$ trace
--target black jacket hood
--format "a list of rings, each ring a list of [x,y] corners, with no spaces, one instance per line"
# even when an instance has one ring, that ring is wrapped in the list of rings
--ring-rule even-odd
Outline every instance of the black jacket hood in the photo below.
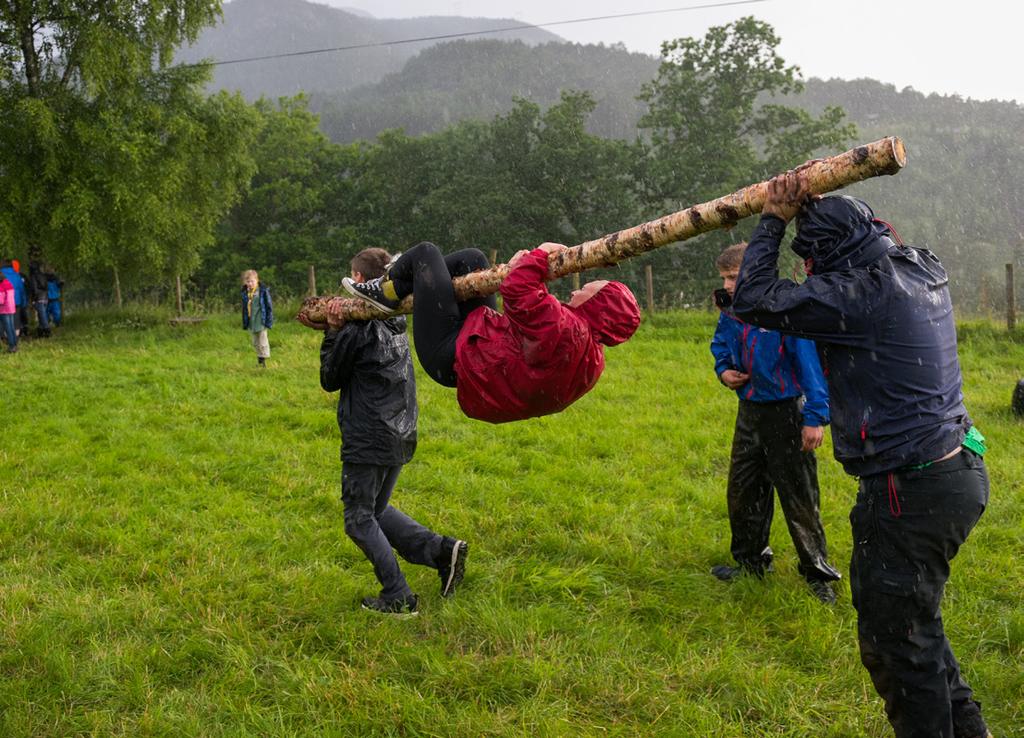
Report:
[[[813,271],[818,274],[852,268],[867,266],[877,261],[895,245],[890,230],[887,225],[875,219],[872,209],[861,200],[848,196],[829,196],[811,202],[803,207],[797,217],[797,233],[790,247],[803,259],[813,259]]]

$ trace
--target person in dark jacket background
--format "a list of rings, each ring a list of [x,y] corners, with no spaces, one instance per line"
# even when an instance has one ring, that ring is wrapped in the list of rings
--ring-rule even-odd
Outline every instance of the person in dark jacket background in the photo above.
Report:
[[[634,296],[624,284],[600,280],[585,284],[565,305],[548,293],[545,283],[549,276],[548,255],[567,247],[549,242],[531,251],[519,251],[509,262],[510,270],[500,287],[505,312],[498,312],[494,295],[457,302],[451,278],[488,267],[487,259],[478,249],[465,249],[444,257],[434,243],[421,242],[397,259],[385,277],[360,284],[346,278],[343,284],[349,292],[386,311],[395,309],[404,297],[414,293],[414,335],[417,354],[426,373],[443,386],[456,387],[459,406],[468,417],[494,423],[514,421],[560,412],[593,388],[604,369],[603,346],[614,346],[630,338],[640,324],[640,312]]]
[[[951,562],[989,502],[989,481],[982,457],[986,447],[964,407],[954,321],[946,272],[932,252],[908,246],[861,201],[851,197],[808,198],[806,175],[799,169],[771,180],[762,215],[745,255],[735,290],[734,309],[743,321],[816,340],[828,380],[835,454],[848,473],[860,478],[858,496],[850,515],[854,546],[850,571],[852,599],[857,612],[860,653],[898,738],[985,738],[989,732],[944,632],[940,605]],[[792,249],[804,259],[810,275],[802,285],[778,277],[778,251],[788,220],[798,217]]]
[[[328,392],[340,391],[337,415],[342,437],[342,495],[346,533],[367,556],[382,587],[379,596],[363,598],[362,607],[378,613],[407,616],[418,612],[418,596],[412,592],[400,569],[393,548],[408,562],[437,568],[443,597],[451,596],[463,578],[468,548],[467,542],[433,532],[389,504],[403,465],[411,461],[417,444],[417,408],[414,373],[404,317],[364,321],[342,321],[339,301],[330,301],[327,310],[328,324],[321,347],[321,387]],[[384,249],[372,248],[361,251],[351,262],[352,278],[358,282],[381,276],[391,257]]]
[[[48,289],[46,273],[47,269],[39,259],[32,259],[29,263],[29,276],[28,285],[29,299],[36,312],[37,320],[37,335],[46,338],[52,336],[48,316]]]
[[[266,368],[266,361],[270,356],[270,348],[268,334],[268,330],[272,328],[274,319],[272,301],[268,287],[260,282],[256,270],[246,270],[242,275],[241,303],[242,311],[242,327],[250,332],[253,346],[256,352],[259,366]]]
[[[814,450],[820,446],[830,417],[825,381],[813,342],[741,322],[731,310],[732,294],[747,244],[739,243],[726,248],[715,261],[724,285],[714,295],[721,312],[711,346],[716,375],[724,386],[735,391],[739,399],[726,493],[731,535],[731,552],[738,566],[718,565],[711,572],[722,581],[731,581],[745,572],[760,577],[771,569],[773,554],[768,542],[774,510],[773,486],[778,496],[799,560],[798,570],[819,600],[829,605],[837,599],[830,583],[842,577],[828,562],[826,539],[819,512],[820,496]]]

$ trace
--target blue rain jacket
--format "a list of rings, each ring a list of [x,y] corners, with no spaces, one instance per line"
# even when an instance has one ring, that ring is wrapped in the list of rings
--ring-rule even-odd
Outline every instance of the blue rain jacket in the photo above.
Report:
[[[829,408],[826,384],[814,343],[806,339],[783,335],[777,331],[757,327],[741,321],[727,308],[723,308],[710,347],[715,360],[715,372],[719,377],[727,368],[750,374],[749,382],[735,392],[740,399],[756,402],[773,402],[805,395],[806,401],[803,410],[803,424],[807,426],[821,426],[829,424]]]
[[[802,257],[813,259],[813,274],[802,284],[779,278],[777,260],[786,225],[773,215],[762,216],[746,250],[735,290],[734,310],[746,322],[815,340],[828,382],[835,455],[850,475],[867,476],[933,461],[959,446],[971,424],[963,400],[954,321],[946,271],[931,251],[896,244],[889,226],[877,220],[868,205],[852,197],[832,196],[805,205],[797,219],[797,235],[791,247]]]
[[[15,300],[16,306],[21,306],[27,304],[26,295],[26,291],[24,281],[18,272],[15,271],[13,267],[4,267],[0,270],[13,285],[15,292]]]

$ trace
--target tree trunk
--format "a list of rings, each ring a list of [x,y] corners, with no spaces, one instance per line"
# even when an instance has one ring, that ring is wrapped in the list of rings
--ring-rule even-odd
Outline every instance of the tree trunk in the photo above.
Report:
[[[749,186],[729,195],[552,254],[549,259],[550,280],[589,269],[612,266],[625,259],[720,228],[730,228],[743,218],[761,211],[767,194],[767,181]],[[811,164],[806,170],[811,192],[822,194],[871,177],[897,174],[907,162],[904,144],[898,137],[888,137]],[[509,270],[506,263],[456,278],[453,282],[457,298],[463,300],[495,293]],[[347,319],[361,320],[385,317],[383,313],[365,302],[347,298],[341,314]],[[314,323],[324,323],[326,304],[330,296],[306,299],[299,313]],[[408,296],[397,312],[412,313],[412,297]]]
[[[123,308],[123,302],[118,270],[115,266],[113,270],[114,290],[115,305],[119,311]]]

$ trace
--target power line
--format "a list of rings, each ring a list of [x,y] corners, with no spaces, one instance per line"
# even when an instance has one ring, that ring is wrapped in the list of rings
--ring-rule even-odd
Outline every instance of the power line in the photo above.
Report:
[[[369,43],[321,49],[309,50],[210,62],[209,66],[218,66],[318,54],[374,48],[431,41],[438,41],[521,30],[535,29],[597,21],[664,14],[768,2],[770,0],[730,0],[723,2],[711,3],[657,10],[642,11],[564,20],[535,24],[524,24],[492,29]],[[197,63],[182,66],[201,66]]]

